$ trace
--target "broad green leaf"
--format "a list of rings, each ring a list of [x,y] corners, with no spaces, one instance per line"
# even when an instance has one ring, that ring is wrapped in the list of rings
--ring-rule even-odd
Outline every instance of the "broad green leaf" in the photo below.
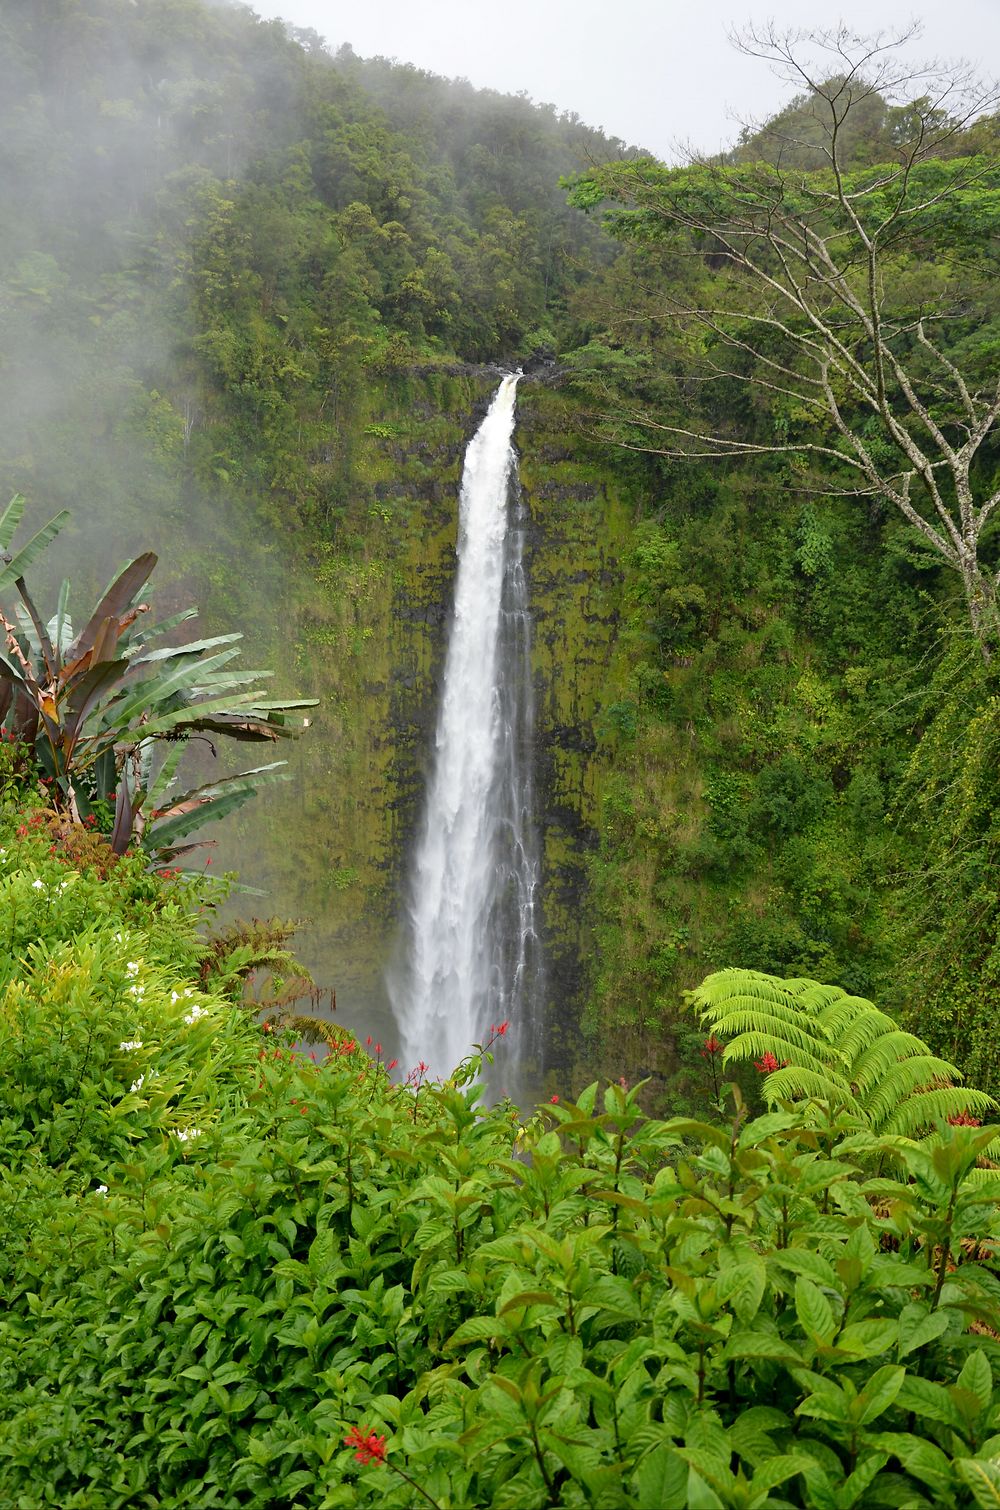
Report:
[[[762,1258],[755,1254],[748,1254],[738,1262],[721,1270],[716,1283],[720,1302],[731,1304],[738,1318],[745,1323],[751,1321],[759,1309],[767,1278],[766,1267]]]
[[[795,1282],[795,1309],[800,1325],[808,1335],[823,1342],[831,1342],[836,1328],[836,1323],[830,1303],[817,1287],[808,1279],[800,1275]]]
[[[461,1323],[444,1345],[445,1352],[477,1342],[490,1342],[499,1335],[503,1335],[504,1330],[495,1317],[474,1316]]]
[[[852,1415],[861,1425],[868,1425],[887,1410],[897,1397],[904,1381],[905,1369],[898,1365],[886,1365],[875,1372],[852,1404]]]
[[[957,1384],[960,1388],[970,1391],[976,1398],[982,1411],[987,1410],[992,1402],[993,1386],[993,1377],[989,1362],[981,1349],[977,1349],[968,1356],[958,1377]]]
[[[767,1258],[768,1263],[811,1279],[832,1289],[838,1288],[838,1281],[832,1264],[816,1252],[794,1246],[768,1253]]]
[[[957,1458],[953,1464],[962,1480],[972,1492],[976,1505],[985,1510],[1000,1510],[1000,1460],[984,1461],[966,1458]]]
[[[775,1332],[761,1329],[741,1329],[730,1336],[723,1350],[723,1359],[768,1359],[794,1364],[802,1363],[802,1356],[791,1343]]]
[[[952,1461],[935,1443],[905,1432],[880,1432],[871,1434],[867,1439],[872,1446],[897,1458],[907,1472],[923,1481],[942,1500],[950,1493],[953,1483]]]
[[[874,1319],[851,1324],[843,1328],[835,1343],[838,1351],[856,1358],[874,1357],[894,1349],[898,1339],[898,1323],[887,1318],[883,1320]]]
[[[565,1309],[565,1302],[549,1291],[531,1290],[519,1292],[506,1301],[500,1308],[497,1316],[504,1316],[509,1310],[521,1310],[540,1305],[554,1307],[561,1311]]]
[[[759,1497],[797,1474],[804,1473],[814,1466],[813,1460],[805,1455],[794,1453],[776,1455],[755,1470],[751,1482],[753,1496],[752,1504],[762,1503]]]
[[[946,1388],[935,1382],[907,1374],[896,1400],[900,1407],[913,1412],[918,1417],[923,1416],[961,1430],[964,1424],[962,1416],[957,1409]]]
[[[637,1510],[662,1510],[668,1506],[680,1506],[686,1504],[689,1473],[688,1463],[667,1443],[661,1443],[642,1459],[635,1473],[633,1489]]]
[[[926,1302],[911,1302],[901,1312],[899,1320],[899,1332],[898,1355],[901,1358],[930,1342],[947,1330],[949,1325],[948,1312],[941,1310],[931,1312]]]

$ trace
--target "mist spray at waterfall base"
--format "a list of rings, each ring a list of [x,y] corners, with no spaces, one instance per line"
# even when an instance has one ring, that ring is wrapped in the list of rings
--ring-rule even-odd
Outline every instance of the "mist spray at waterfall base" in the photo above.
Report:
[[[533,810],[532,752],[534,725],[530,617],[523,557],[526,519],[518,484],[513,436],[518,375],[505,377],[466,452],[460,495],[455,595],[425,811],[412,863],[407,910],[405,963],[390,989],[405,1067],[424,1061],[434,1076],[445,1076],[502,1021],[510,1021],[489,1082],[491,1094],[519,1097],[538,1080],[543,976],[539,931],[540,855]]]

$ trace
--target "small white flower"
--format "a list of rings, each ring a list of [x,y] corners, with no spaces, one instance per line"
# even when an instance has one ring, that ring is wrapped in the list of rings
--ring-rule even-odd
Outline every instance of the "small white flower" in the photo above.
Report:
[[[125,967],[127,975],[134,978],[139,972],[140,966],[139,962],[127,962]]]
[[[201,1129],[195,1128],[177,1129],[173,1130],[173,1136],[183,1143],[188,1141],[201,1135]]]
[[[37,879],[32,882],[32,889],[44,889],[44,883],[41,879]]]
[[[108,1191],[108,1186],[102,1184],[97,1187],[96,1193],[103,1194],[107,1195]]]
[[[143,1047],[142,1041],[138,1040],[121,1041],[119,1045],[119,1051],[128,1052],[140,1049]]]
[[[144,987],[140,984],[135,984],[127,987],[127,993],[140,1000],[144,995]]]
[[[184,1015],[183,1022],[188,1025],[192,1025],[200,1018],[208,1015],[207,1010],[196,1003],[191,1008],[189,1012]]]
[[[132,1084],[130,1088],[130,1093],[138,1093],[146,1082],[147,1076],[144,1074],[138,1077]]]

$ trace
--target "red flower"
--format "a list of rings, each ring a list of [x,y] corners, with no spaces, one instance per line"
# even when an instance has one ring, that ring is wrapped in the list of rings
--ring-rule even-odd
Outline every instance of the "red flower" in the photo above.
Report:
[[[710,1057],[718,1055],[723,1052],[724,1044],[712,1033],[704,1042],[702,1049],[699,1051],[702,1057]]]
[[[373,1431],[353,1427],[344,1439],[344,1445],[356,1449],[355,1456],[359,1463],[366,1464],[372,1460],[385,1461],[386,1439],[384,1435],[380,1436]]]
[[[553,1104],[558,1103],[560,1097],[556,1094],[551,1096],[550,1101]]]
[[[972,1116],[965,1112],[947,1116],[947,1121],[950,1125],[957,1126],[962,1126],[977,1127],[981,1126],[981,1120]]]
[[[789,1064],[788,1060],[779,1062],[771,1052],[765,1052],[759,1060],[754,1061],[755,1068],[762,1074],[770,1073],[779,1069],[785,1067]]]
[[[397,1067],[398,1063],[398,1059],[393,1058],[387,1065],[387,1070],[390,1071]]]

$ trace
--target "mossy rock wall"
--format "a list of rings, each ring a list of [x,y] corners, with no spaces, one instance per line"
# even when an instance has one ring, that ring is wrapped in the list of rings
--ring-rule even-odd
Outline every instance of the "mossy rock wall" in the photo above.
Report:
[[[464,451],[497,386],[494,374],[397,378],[369,391],[352,421],[352,503],[315,560],[285,573],[274,611],[258,616],[253,657],[279,668],[278,684],[322,699],[308,732],[290,751],[293,782],[272,788],[220,831],[217,864],[230,865],[265,886],[269,895],[252,909],[301,918],[300,951],[319,983],[335,986],[342,1019],[391,1045],[395,1038],[385,979],[396,955],[407,865],[426,784],[452,595],[459,482]],[[530,519],[526,559],[534,619],[533,659],[537,701],[536,772],[544,857],[543,901],[552,1056],[562,1062],[571,1052],[591,963],[586,917],[586,873],[600,804],[601,762],[595,747],[594,716],[607,691],[618,607],[620,550],[629,528],[628,513],[606,475],[582,456],[569,399],[528,380],[520,389],[517,432],[522,488]]]

